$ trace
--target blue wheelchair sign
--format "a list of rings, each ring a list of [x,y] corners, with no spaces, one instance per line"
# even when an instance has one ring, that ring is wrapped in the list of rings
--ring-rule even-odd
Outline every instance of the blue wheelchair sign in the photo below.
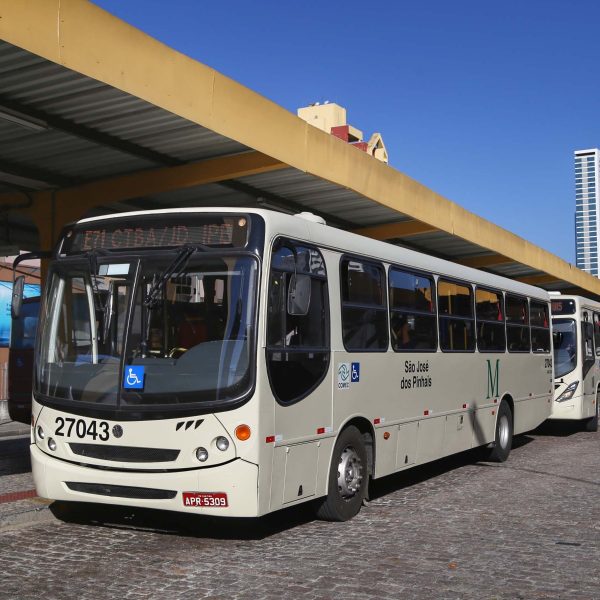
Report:
[[[355,383],[360,381],[360,363],[358,362],[355,362],[351,363],[351,379],[352,383]]]
[[[126,389],[144,389],[145,370],[145,366],[126,366],[125,369],[123,381],[123,387]]]

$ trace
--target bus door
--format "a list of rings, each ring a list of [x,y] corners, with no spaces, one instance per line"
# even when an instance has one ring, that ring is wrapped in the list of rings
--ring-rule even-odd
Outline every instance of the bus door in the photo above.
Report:
[[[596,360],[594,348],[594,334],[591,313],[583,312],[581,325],[582,329],[582,389],[584,408],[590,410],[593,406],[593,402],[595,398],[597,379]]]
[[[595,376],[596,390],[600,387],[600,313],[594,311],[593,316],[594,342],[595,356],[595,365],[593,371],[595,372]]]
[[[327,277],[323,256],[318,249],[296,242],[280,239],[274,245],[269,277],[266,357],[270,386],[275,399],[273,440],[276,444],[273,469],[272,503],[283,504],[315,495],[316,490],[317,466],[328,459],[320,449],[319,437],[331,432],[331,387],[329,313]]]

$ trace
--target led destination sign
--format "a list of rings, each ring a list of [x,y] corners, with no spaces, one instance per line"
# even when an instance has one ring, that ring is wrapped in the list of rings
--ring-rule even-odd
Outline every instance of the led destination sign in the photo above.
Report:
[[[63,247],[63,253],[68,254],[99,250],[135,249],[169,247],[197,244],[212,247],[244,247],[247,242],[248,225],[246,217],[234,216],[230,217],[190,217],[189,223],[159,221],[155,218],[150,221],[136,223],[119,221],[91,225],[82,229],[75,229],[66,235]]]
[[[576,310],[576,305],[574,300],[568,299],[551,299],[551,310],[553,315],[568,315],[575,314]]]

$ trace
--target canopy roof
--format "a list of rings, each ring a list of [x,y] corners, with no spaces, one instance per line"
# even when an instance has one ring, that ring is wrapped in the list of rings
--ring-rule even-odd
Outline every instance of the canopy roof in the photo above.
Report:
[[[5,225],[0,244],[29,248],[49,245],[65,221],[114,211],[191,206],[263,206],[290,212],[308,210],[323,216],[329,224],[550,289],[600,297],[600,281],[550,253],[469,212],[398,171],[338,139],[315,128],[279,106],[208,67],[169,48],[85,0],[30,0],[26,3],[0,0],[0,199]]]

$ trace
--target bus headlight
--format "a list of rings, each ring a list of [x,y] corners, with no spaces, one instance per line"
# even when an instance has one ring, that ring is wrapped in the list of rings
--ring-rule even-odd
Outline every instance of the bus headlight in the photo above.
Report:
[[[196,458],[201,462],[205,462],[208,458],[209,455],[207,450],[203,447],[199,447],[196,451]]]
[[[573,396],[578,387],[579,381],[574,381],[576,382],[571,383],[556,400],[556,402],[562,402],[570,400]]]
[[[56,441],[53,438],[49,437],[47,441],[48,448],[52,451],[55,451],[57,447]]]
[[[45,438],[45,434],[41,426],[38,426],[37,429],[37,436],[39,440],[43,440]]]
[[[220,436],[216,438],[216,446],[219,450],[224,452],[228,449],[229,445],[229,441],[226,437],[222,436]]]

